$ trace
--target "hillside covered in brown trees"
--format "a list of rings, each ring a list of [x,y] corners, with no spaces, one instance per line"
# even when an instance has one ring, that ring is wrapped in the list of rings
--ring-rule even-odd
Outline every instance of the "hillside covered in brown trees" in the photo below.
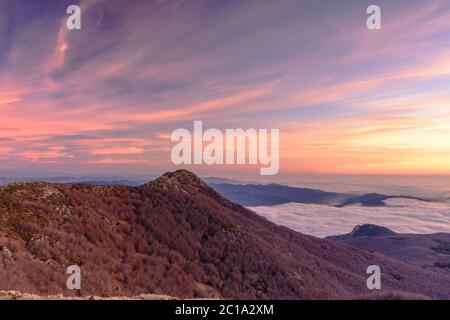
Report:
[[[106,186],[36,183],[11,184],[0,188],[0,290],[12,290],[40,295],[62,294],[66,295],[133,296],[144,294],[157,294],[183,298],[290,299],[321,299],[354,298],[373,294],[366,287],[366,268],[370,265],[380,265],[382,272],[382,293],[397,292],[435,298],[450,298],[450,274],[444,270],[433,270],[411,265],[345,244],[304,235],[271,223],[253,212],[226,200],[193,174],[184,169],[161,176],[156,180],[138,187],[114,185]],[[81,290],[71,291],[66,288],[66,267],[75,264],[80,266],[82,274]]]

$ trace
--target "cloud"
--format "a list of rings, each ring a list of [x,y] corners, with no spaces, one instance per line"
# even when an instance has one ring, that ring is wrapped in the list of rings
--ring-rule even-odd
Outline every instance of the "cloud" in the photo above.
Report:
[[[109,164],[107,165],[116,164],[128,164],[145,163],[146,161],[147,160],[128,159],[114,159],[106,158],[108,159],[104,159],[90,160],[89,163],[100,165],[103,164]]]
[[[390,228],[396,232],[403,233],[423,233],[450,232],[450,203],[434,203],[404,199],[389,199],[386,207],[366,207],[355,205],[338,208],[325,205],[320,205],[300,204],[294,203],[270,207],[257,207],[249,208],[277,224],[286,226],[299,232],[320,237],[349,233],[357,224],[375,224]]]
[[[97,149],[91,150],[91,153],[95,155],[100,155],[125,154],[141,154],[145,152],[145,150],[140,148],[132,147],[126,147],[120,148],[119,146],[119,148],[99,149]]]
[[[327,10],[317,1],[274,1],[261,6],[259,1],[165,1],[82,1],[82,30],[69,31],[65,28],[66,8],[71,1],[43,1],[33,6],[17,2],[7,8],[0,5],[0,107],[0,136],[11,140],[2,144],[11,148],[10,158],[31,161],[48,157],[63,170],[71,160],[70,169],[82,170],[84,163],[99,161],[96,156],[107,155],[110,160],[120,162],[120,156],[130,154],[146,156],[149,164],[161,164],[157,170],[166,170],[171,145],[168,136],[173,129],[191,126],[193,120],[200,119],[216,128],[280,128],[282,133],[282,169],[293,171],[351,172],[357,169],[368,172],[397,172],[450,173],[448,140],[448,80],[450,76],[449,51],[450,7],[447,1],[399,1],[383,4],[383,31],[370,33],[365,27],[365,8],[355,1],[343,1]],[[63,145],[70,158],[49,149],[55,145]],[[73,137],[59,142],[59,137]],[[21,15],[28,19],[11,19]]]

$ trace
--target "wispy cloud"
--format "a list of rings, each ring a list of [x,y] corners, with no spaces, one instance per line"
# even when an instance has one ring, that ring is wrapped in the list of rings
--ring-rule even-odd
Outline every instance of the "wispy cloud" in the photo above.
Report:
[[[263,5],[258,1],[144,1],[100,0],[82,1],[82,31],[70,31],[65,28],[65,9],[72,1],[57,1],[17,1],[11,6],[0,5],[0,31],[3,40],[0,46],[0,135],[5,138],[0,147],[8,147],[8,156],[1,161],[4,166],[31,165],[45,159],[61,170],[69,166],[75,170],[84,170],[88,164],[97,163],[96,170],[101,170],[101,164],[117,165],[118,170],[126,170],[133,161],[142,164],[139,170],[167,170],[170,149],[169,132],[177,127],[190,127],[193,120],[201,119],[208,125],[220,128],[241,127],[276,127],[282,129],[282,171],[352,172],[356,169],[366,172],[415,172],[450,173],[448,113],[449,96],[446,91],[450,77],[450,64],[448,59],[450,27],[450,4],[446,1],[411,1],[381,2],[383,13],[383,31],[371,32],[365,28],[365,9],[359,1],[346,0],[326,11],[322,1],[268,1]],[[13,19],[9,16],[26,16],[28,19]],[[61,145],[65,150],[54,150]],[[128,161],[120,160],[126,154]],[[103,154],[107,159],[98,159]]]

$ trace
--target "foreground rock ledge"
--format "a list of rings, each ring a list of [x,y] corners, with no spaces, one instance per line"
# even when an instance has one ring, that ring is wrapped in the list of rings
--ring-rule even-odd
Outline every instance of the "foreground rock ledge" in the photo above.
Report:
[[[168,296],[164,295],[152,294],[144,294],[136,296],[128,297],[124,296],[110,297],[95,296],[77,297],[72,297],[64,296],[61,294],[58,295],[42,296],[14,291],[0,291],[0,300],[178,300],[178,298]]]

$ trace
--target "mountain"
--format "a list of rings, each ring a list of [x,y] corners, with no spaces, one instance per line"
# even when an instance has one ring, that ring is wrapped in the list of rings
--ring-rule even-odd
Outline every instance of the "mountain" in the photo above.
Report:
[[[316,189],[300,188],[277,184],[270,184],[266,185],[258,184],[244,184],[239,181],[225,178],[213,177],[206,177],[202,179],[217,191],[232,201],[242,205],[250,207],[255,206],[270,206],[291,203],[319,204],[332,205],[339,207],[355,204],[359,204],[363,206],[385,206],[384,201],[393,198],[404,198],[425,201],[430,201],[421,198],[406,196],[390,196],[377,193],[361,195],[342,193],[328,192]],[[146,182],[142,178],[130,177],[127,178],[115,176],[93,177],[58,176],[41,178],[37,177],[11,178],[0,178],[0,185],[21,182],[33,182],[38,181],[50,183],[71,184],[108,185],[118,185],[137,186]],[[441,197],[441,201],[447,201]],[[155,176],[149,176],[153,179]]]
[[[220,183],[210,183],[211,187],[232,201],[248,207],[261,206],[270,206],[291,203],[318,204],[331,205],[338,207],[343,207],[348,205],[357,204],[364,206],[385,206],[384,200],[396,198],[401,198],[428,201],[417,197],[401,196],[391,196],[380,194],[374,194],[358,195],[342,193],[328,192],[315,189],[299,188],[276,184],[270,184],[266,185],[254,184]]]
[[[361,248],[386,255],[409,263],[427,267],[434,267],[446,269],[450,272],[450,233],[420,234],[402,234],[396,233],[390,229],[379,226],[366,224],[366,225],[356,226],[351,233],[342,235],[328,237],[328,239],[339,241]]]
[[[358,225],[348,234],[338,236],[328,237],[334,240],[340,240],[353,239],[363,237],[384,237],[395,236],[396,233],[389,229],[381,226],[370,224],[365,224],[363,225]]]
[[[76,184],[76,183],[96,185],[110,185],[117,184],[135,186],[143,184],[146,180],[134,178],[128,178],[111,176],[99,177],[89,177],[83,176],[79,177],[71,176],[53,176],[51,177],[32,177],[10,178],[0,178],[0,185],[4,185],[12,183],[23,182],[34,182],[38,181],[52,183],[65,183]]]
[[[242,184],[242,182],[240,181],[235,180],[226,178],[218,177],[203,177],[202,180],[206,182],[206,183],[210,185],[213,184]]]
[[[154,181],[136,187],[120,185],[98,186],[81,184],[18,183],[0,187],[0,291],[16,291],[44,296],[59,294],[83,296],[137,296],[143,294],[153,294],[184,298],[282,299],[343,299],[375,295],[366,288],[366,268],[370,265],[379,265],[382,271],[382,291],[375,294],[388,296],[394,291],[405,297],[450,298],[450,275],[440,270],[428,270],[345,244],[301,234],[274,224],[243,207],[229,201],[216,192],[195,175],[185,170],[165,174]],[[81,289],[74,292],[66,289],[67,267],[74,264],[80,266],[82,275]]]
[[[399,198],[423,201],[430,201],[428,200],[416,197],[406,196],[391,196],[375,193],[367,194],[360,196],[349,197],[349,198],[345,200],[341,203],[336,206],[339,207],[343,207],[349,205],[356,204],[360,204],[360,205],[373,207],[380,206],[385,206],[385,201],[391,199]]]
[[[329,205],[340,203],[350,197],[350,195],[338,193],[327,192],[320,190],[302,188],[298,188],[276,184],[261,185],[257,184],[234,184],[222,183],[216,184],[210,184],[215,190],[229,199],[244,206],[265,206],[278,205],[291,202],[318,204],[331,204]]]

